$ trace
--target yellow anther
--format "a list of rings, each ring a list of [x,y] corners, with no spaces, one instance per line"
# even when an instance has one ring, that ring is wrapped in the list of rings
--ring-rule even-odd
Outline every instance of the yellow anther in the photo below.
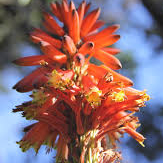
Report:
[[[145,106],[144,103],[146,101],[150,100],[150,97],[147,93],[146,95],[146,90],[145,90],[141,92],[140,91],[141,98],[138,100],[136,100],[138,104],[140,104],[141,107]]]
[[[50,77],[49,78],[48,83],[55,88],[62,89],[60,90],[64,90],[67,88],[65,87],[71,84],[71,83],[70,79],[66,78],[68,79],[63,79],[63,78],[62,74],[58,73],[58,71],[57,70],[53,70]]]
[[[95,87],[91,88],[91,90],[86,96],[87,99],[89,103],[90,103],[94,106],[99,106],[101,103],[101,99],[102,91],[97,88],[98,87]]]
[[[60,87],[61,81],[61,75],[55,70],[53,70],[50,77],[48,81],[49,84],[56,88]]]
[[[32,93],[33,97],[33,98],[32,102],[35,103],[39,104],[40,105],[44,104],[47,98],[47,94],[45,94],[43,90],[38,90],[40,91],[33,91],[33,95]]]
[[[147,101],[150,100],[150,96],[146,93],[148,91],[146,90],[143,91],[139,93],[142,94],[141,100],[142,99],[143,101]]]
[[[112,95],[112,100],[114,100],[116,102],[120,102],[124,101],[125,97],[125,94],[123,90],[121,90],[121,91],[117,93],[118,92],[113,92]]]
[[[142,143],[145,141],[138,141],[141,146],[144,147],[146,146]]]

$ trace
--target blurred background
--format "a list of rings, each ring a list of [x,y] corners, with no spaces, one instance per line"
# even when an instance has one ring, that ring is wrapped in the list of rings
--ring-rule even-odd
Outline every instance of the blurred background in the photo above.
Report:
[[[141,90],[147,89],[152,99],[147,103],[147,107],[141,109],[141,112],[137,114],[139,117],[142,125],[139,130],[146,138],[145,144],[145,148],[141,147],[136,141],[126,135],[121,140],[119,146],[124,159],[124,163],[163,163],[163,76],[163,0],[90,0],[92,3],[92,8],[101,7],[102,11],[100,18],[106,21],[108,25],[115,24],[120,24],[121,28],[117,33],[121,35],[121,39],[115,45],[116,47],[121,49],[121,53],[117,56],[122,62],[123,68],[120,72],[134,81],[134,88]],[[31,122],[27,122],[19,113],[15,114],[12,111],[13,107],[29,99],[28,94],[22,94],[12,90],[12,86],[19,80],[33,69],[33,67],[23,68],[11,64],[12,60],[24,56],[40,54],[39,47],[30,42],[29,35],[30,31],[35,27],[41,28],[42,16],[42,11],[49,11],[49,5],[52,0],[0,0],[0,103],[1,107],[0,120],[0,163],[13,163],[20,162],[41,163],[43,162],[50,163],[54,162],[55,151],[47,155],[45,154],[44,145],[37,156],[35,154],[33,149],[23,154],[16,143],[22,138],[23,134],[22,129]],[[82,0],[75,0],[76,7]]]

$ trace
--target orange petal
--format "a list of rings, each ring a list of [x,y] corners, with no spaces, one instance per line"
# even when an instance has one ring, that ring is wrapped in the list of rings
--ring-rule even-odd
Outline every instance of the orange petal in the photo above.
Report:
[[[91,2],[87,4],[85,8],[85,13],[83,14],[86,14],[90,8],[91,4]]]
[[[128,78],[124,76],[123,76],[120,74],[114,71],[108,67],[104,65],[98,66],[97,66],[93,64],[89,64],[88,71],[88,72],[94,76],[99,79],[101,78],[109,72],[113,75],[113,81],[120,82],[120,83],[122,82],[125,87],[132,86],[133,84],[133,82]]]
[[[34,89],[38,89],[43,86],[48,82],[48,78],[44,75],[46,74],[40,74],[42,75],[35,77],[37,78],[33,80],[32,84],[34,88]]]
[[[92,32],[103,26],[105,23],[103,20],[97,20],[91,29],[90,32]]]
[[[13,63],[14,63],[21,66],[30,66],[39,65],[45,63],[45,61],[46,57],[43,55],[38,55],[34,56],[24,57],[13,61]]]
[[[75,54],[77,50],[75,45],[72,39],[70,39],[72,38],[66,35],[63,37],[63,47],[72,55],[74,55]]]
[[[122,66],[119,60],[113,56],[108,53],[104,51],[99,49],[95,49],[94,54],[93,56],[101,61],[107,66],[115,70],[122,68]]]
[[[73,22],[71,21],[73,21],[72,14],[73,10],[77,10],[76,9],[75,5],[73,1],[70,1],[69,12],[67,16],[68,21],[67,19],[68,23],[68,29],[70,30],[71,28],[71,31],[73,27],[71,26],[73,26]]]
[[[70,22],[69,9],[68,3],[66,1],[62,1],[61,11],[62,13],[63,21],[68,28]]]
[[[87,75],[88,76],[83,76],[82,81],[83,88],[85,92],[91,91],[90,90],[90,88],[94,87],[95,85],[96,87],[95,82],[94,84],[91,77]]]
[[[64,35],[64,31],[57,23],[53,17],[49,14],[44,12],[44,16],[45,20],[48,25],[48,27],[52,29],[54,32],[52,33],[59,35],[59,36],[63,36]]]
[[[98,88],[101,90],[102,90],[103,94],[108,93],[108,90],[115,90],[116,88],[120,88],[120,84],[117,82],[110,82],[108,83],[104,83],[104,84],[99,86]]]
[[[49,43],[55,47],[57,48],[61,48],[62,43],[61,42],[61,41],[54,38],[50,36],[41,30],[39,29],[37,29],[31,33],[31,38],[34,43],[40,43],[41,41],[45,41]]]
[[[71,14],[73,10],[77,10],[76,9],[75,5],[73,1],[70,1],[70,5],[69,10],[70,8],[70,12]]]
[[[66,3],[68,7],[68,0],[62,0],[65,2],[65,5]]]
[[[81,28],[81,35],[82,37],[86,36],[91,29],[94,24],[97,20],[99,16],[100,12],[100,9],[99,8],[95,10],[88,14],[83,21]]]
[[[102,50],[110,54],[115,55],[121,52],[119,51],[121,50],[114,48],[102,48]]]
[[[84,55],[89,54],[90,54],[94,48],[94,44],[91,42],[86,42],[80,47],[79,52],[80,53]]]
[[[48,57],[51,59],[53,59],[53,60],[58,62],[61,63],[65,63],[67,60],[67,56],[58,50],[54,47],[48,43],[43,41],[41,41],[41,48],[42,50],[47,56]]]
[[[18,142],[18,143],[24,152],[25,151],[29,149],[29,148],[34,147],[34,148],[36,152],[37,153],[40,147],[43,143],[48,137],[50,133],[50,130],[48,125],[42,122],[39,122],[35,124],[26,134],[20,142]]]
[[[140,94],[141,91],[135,89],[130,87],[124,89],[126,97],[127,96],[132,95],[136,95]]]
[[[105,69],[99,66],[93,64],[89,64],[88,69],[88,73],[89,73],[95,77],[99,79],[103,77],[108,71]]]
[[[141,136],[141,134],[137,132],[133,129],[131,127],[127,126],[124,130],[131,136],[136,140],[142,145],[144,144],[142,144],[145,139],[143,136],[142,134]]]
[[[79,21],[79,22],[80,28],[83,21],[84,15],[86,4],[86,2],[84,0],[80,5],[78,9]]]
[[[58,5],[56,1],[55,3],[51,3],[51,6],[52,12],[59,20],[63,22],[61,11],[61,8],[59,2]]]
[[[110,26],[106,28],[99,32],[99,33],[88,36],[83,40],[89,41],[87,40],[91,41],[95,41],[102,38],[103,40],[104,37],[108,37],[108,35],[112,34],[114,32],[121,26],[118,25],[112,25],[114,26]]]
[[[110,35],[105,37],[104,37],[100,39],[94,41],[96,48],[101,48],[112,45],[113,44],[119,40],[120,39],[120,35]]]
[[[44,23],[43,21],[43,26],[45,27],[48,32],[55,34],[57,33],[54,33],[54,31],[49,24],[45,21]]]
[[[80,111],[81,110],[77,111],[76,115],[76,119],[77,131],[78,134],[81,135],[84,133],[84,130],[81,117]]]
[[[70,23],[72,23],[69,30],[69,34],[70,36],[73,40],[76,45],[80,40],[80,29],[79,22],[79,18],[78,14],[76,10],[73,10],[72,13],[72,22]]]
[[[64,135],[64,134],[67,135],[68,125],[63,121],[59,119],[57,118],[59,117],[46,113],[48,114],[42,114],[37,116],[36,119],[36,120],[40,120],[38,121],[43,122],[51,126],[53,130],[54,129],[58,131]]]
[[[123,82],[124,86],[127,86],[128,87],[133,85],[133,82],[128,78],[114,71],[108,67],[104,65],[99,66],[105,69],[113,75],[113,81],[122,82]]]
[[[45,69],[41,67],[42,68],[38,68],[28,75],[26,76],[21,80],[13,86],[13,89],[15,89],[19,92],[28,92],[32,90],[33,89],[34,89],[33,85],[33,81],[37,79],[36,78],[43,74],[45,70]]]

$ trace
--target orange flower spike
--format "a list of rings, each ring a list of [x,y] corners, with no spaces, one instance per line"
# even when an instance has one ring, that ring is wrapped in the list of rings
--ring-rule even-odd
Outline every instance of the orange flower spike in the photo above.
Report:
[[[80,47],[79,52],[80,53],[84,55],[89,54],[93,51],[94,47],[94,43],[92,42],[86,42]]]
[[[54,47],[48,43],[43,41],[41,41],[41,48],[42,50],[45,54],[46,55],[51,59],[59,63],[61,63],[61,64],[66,62],[67,60],[67,56],[58,50]]]
[[[70,29],[69,30],[69,34],[70,36],[73,40],[75,44],[75,45],[79,43],[80,39],[80,32],[79,19],[78,14],[76,10],[73,10],[72,13],[71,17],[72,15],[72,20],[71,24],[72,22]]]
[[[84,37],[86,36],[93,26],[97,20],[100,14],[100,9],[99,8],[95,10],[88,14],[83,21],[81,28],[81,36]]]
[[[115,70],[122,68],[122,66],[119,60],[113,56],[104,51],[103,51],[99,49],[95,49],[94,55],[93,56],[101,61],[107,66]]]
[[[41,30],[39,29],[37,29],[31,33],[31,38],[34,43],[40,43],[41,41],[45,41],[49,43],[55,47],[59,49],[61,48],[62,42],[61,41],[54,38],[50,36]]]
[[[74,55],[75,54],[77,50],[75,45],[72,39],[70,39],[72,38],[67,35],[66,34],[63,38],[63,48],[64,48],[68,51],[70,55]]]
[[[46,57],[43,55],[38,55],[34,56],[24,57],[13,61],[13,63],[14,63],[20,66],[32,66],[36,65],[45,64],[46,62],[45,63]]]
[[[110,54],[115,55],[121,52],[119,51],[121,50],[114,48],[102,48],[102,50]]]
[[[53,14],[62,22],[63,22],[62,16],[61,13],[61,9],[59,4],[57,5],[58,2],[54,2],[56,3],[51,3],[51,9]]]
[[[102,38],[94,41],[96,48],[102,48],[108,46],[109,46],[115,43],[120,39],[120,35],[110,35],[106,37],[104,37]]]
[[[90,32],[93,32],[104,25],[106,23],[102,20],[97,20],[91,29]]]
[[[86,3],[84,0],[80,5],[77,11],[78,11],[79,19],[79,26],[81,27],[83,20],[85,11]]]
[[[25,57],[12,61],[16,64],[22,66],[30,66],[39,65],[41,66],[18,82],[13,88],[20,92],[26,92],[34,90],[31,96],[32,100],[15,107],[14,112],[21,111],[23,116],[27,119],[33,119],[39,121],[38,124],[45,124],[45,126],[36,124],[27,129],[28,133],[23,140],[19,142],[20,146],[24,151],[32,147],[37,151],[42,144],[49,146],[48,151],[52,148],[56,147],[58,152],[56,162],[70,162],[74,159],[78,162],[91,162],[107,162],[112,163],[118,161],[119,153],[112,147],[105,151],[106,143],[103,138],[108,135],[109,141],[114,144],[126,132],[129,134],[141,144],[142,144],[145,138],[140,134],[136,132],[136,128],[139,126],[137,117],[133,116],[132,114],[139,111],[139,107],[144,106],[145,102],[150,98],[145,91],[138,91],[128,87],[134,85],[131,80],[114,71],[122,67],[120,61],[113,56],[120,52],[119,49],[108,47],[118,41],[121,36],[113,34],[119,27],[119,25],[114,25],[100,29],[106,23],[98,19],[101,9],[97,9],[85,15],[90,7],[90,3],[86,4],[85,0],[80,5],[77,10],[72,0],[69,5],[67,0],[62,0],[61,5],[58,2],[51,4],[51,9],[56,19],[48,13],[44,13],[44,26],[50,34],[48,34],[38,29],[31,33],[31,38],[34,43],[39,43],[44,55],[40,55]],[[92,56],[103,63],[99,66],[88,62]],[[63,26],[57,25],[58,20],[62,22]],[[75,149],[71,147],[75,144]]]
[[[102,38],[106,37],[114,32],[118,29],[119,29],[120,26],[118,25],[114,25],[110,26],[106,28],[99,32],[99,33],[88,36],[83,40],[87,41],[89,40],[90,41],[95,41],[101,38]],[[99,25],[101,25],[100,23]]]
[[[54,32],[54,34],[56,34],[60,36],[63,36],[64,35],[64,31],[57,23],[53,17],[49,14],[45,12],[44,11],[44,16],[45,20],[48,25],[48,27],[52,27],[51,28]]]

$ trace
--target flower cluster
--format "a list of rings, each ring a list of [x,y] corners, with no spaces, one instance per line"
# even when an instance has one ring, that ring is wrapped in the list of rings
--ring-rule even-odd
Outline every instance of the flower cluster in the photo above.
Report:
[[[149,96],[143,91],[139,91],[132,88],[133,82],[129,79],[114,71],[122,67],[120,61],[113,56],[120,51],[110,46],[119,40],[120,36],[113,33],[119,28],[119,24],[106,27],[104,21],[98,19],[100,12],[99,8],[88,13],[90,5],[83,1],[77,9],[73,2],[68,3],[67,0],[63,0],[61,4],[57,2],[51,4],[51,7],[53,15],[44,12],[44,25],[46,32],[36,28],[31,34],[31,38],[33,42],[39,44],[43,54],[21,58],[14,61],[15,64],[22,66],[38,66],[35,70],[16,84],[13,88],[20,92],[33,92],[30,96],[32,100],[24,103],[16,107],[13,111],[17,112],[21,111],[24,118],[38,121],[24,129],[26,133],[22,140],[18,142],[23,152],[33,147],[37,153],[41,145],[47,145],[48,152],[53,148],[57,148],[56,163],[65,162],[110,163],[115,162],[120,159],[120,155],[116,149],[116,143],[123,134],[127,133],[142,145],[145,138],[135,130],[140,126],[138,118],[132,114],[139,111],[139,107],[144,106],[144,102],[149,100]],[[102,63],[97,65],[90,62],[92,56]]]

